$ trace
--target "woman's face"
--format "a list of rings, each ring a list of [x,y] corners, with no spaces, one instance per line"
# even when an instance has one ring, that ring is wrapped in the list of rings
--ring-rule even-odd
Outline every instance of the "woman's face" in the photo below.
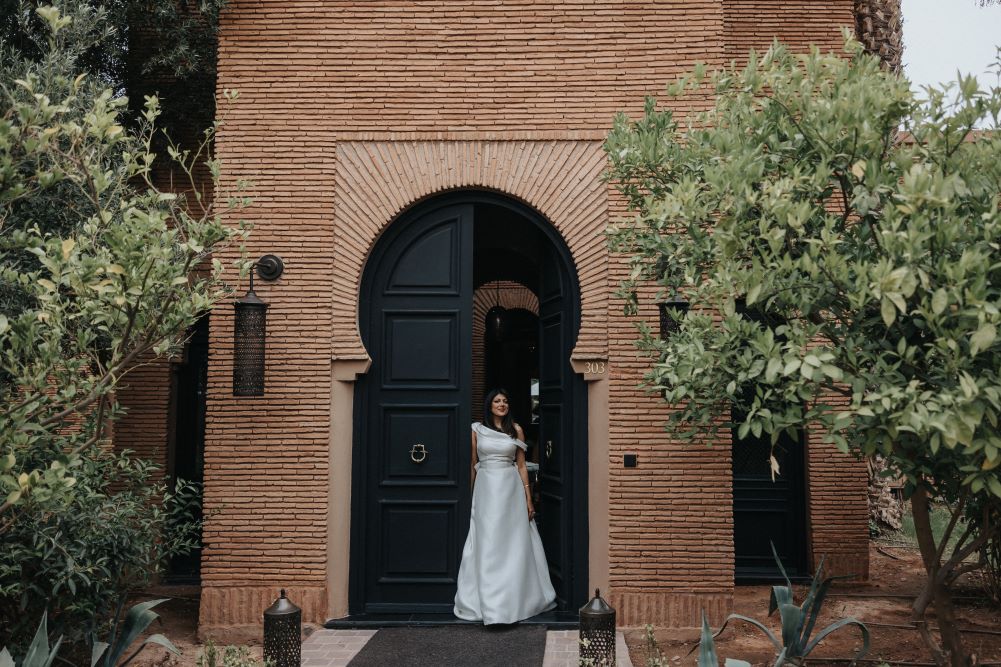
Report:
[[[491,410],[493,415],[499,417],[503,417],[507,415],[509,408],[508,398],[504,394],[499,394],[493,398],[491,402]]]

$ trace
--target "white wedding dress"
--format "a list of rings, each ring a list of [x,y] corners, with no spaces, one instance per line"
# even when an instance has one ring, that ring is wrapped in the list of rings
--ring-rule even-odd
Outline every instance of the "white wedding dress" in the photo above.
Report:
[[[527,449],[524,443],[501,432],[488,428],[477,422],[471,426],[477,437],[477,472],[474,485],[469,532],[463,549],[453,614],[464,620],[481,621],[485,624],[510,624],[554,608],[556,596],[549,575],[544,550],[535,522],[528,519],[525,491],[515,463],[516,447]]]

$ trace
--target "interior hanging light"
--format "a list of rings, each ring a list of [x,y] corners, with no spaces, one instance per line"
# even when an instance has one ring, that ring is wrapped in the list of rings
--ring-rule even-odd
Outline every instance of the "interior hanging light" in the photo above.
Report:
[[[501,342],[507,334],[507,310],[500,305],[500,298],[499,281],[495,281],[495,305],[486,313],[486,327],[488,335],[493,342]]]

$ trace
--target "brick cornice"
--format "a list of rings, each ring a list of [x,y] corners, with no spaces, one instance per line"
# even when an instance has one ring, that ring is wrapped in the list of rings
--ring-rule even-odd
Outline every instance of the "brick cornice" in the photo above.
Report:
[[[571,253],[580,283],[582,322],[573,356],[607,356],[607,250],[603,232],[608,221],[607,191],[601,177],[607,162],[600,142],[556,140],[468,141],[414,141],[338,141],[335,198],[333,320],[332,359],[368,359],[358,328],[359,287],[365,260],[382,231],[411,205],[438,193],[463,189],[496,191],[520,200],[540,212],[563,237]]]

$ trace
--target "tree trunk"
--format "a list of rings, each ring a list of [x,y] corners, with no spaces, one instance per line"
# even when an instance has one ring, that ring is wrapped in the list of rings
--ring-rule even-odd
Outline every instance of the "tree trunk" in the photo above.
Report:
[[[869,517],[871,523],[881,533],[885,531],[899,531],[902,526],[903,504],[891,485],[891,479],[883,474],[887,467],[886,460],[878,456],[868,458],[869,483],[868,481]]]
[[[886,69],[896,73],[901,72],[901,58],[903,50],[902,23],[901,0],[855,0],[854,5],[856,37],[868,53],[878,56]]]
[[[910,499],[917,539],[926,573],[925,589],[914,603],[913,617],[937,664],[955,667],[968,667],[973,664],[971,656],[967,653],[956,622],[950,587],[940,575],[942,564],[939,549],[932,532],[930,520],[930,502],[925,487],[919,486]],[[941,648],[935,640],[926,626],[926,609],[933,601],[941,640]]]

